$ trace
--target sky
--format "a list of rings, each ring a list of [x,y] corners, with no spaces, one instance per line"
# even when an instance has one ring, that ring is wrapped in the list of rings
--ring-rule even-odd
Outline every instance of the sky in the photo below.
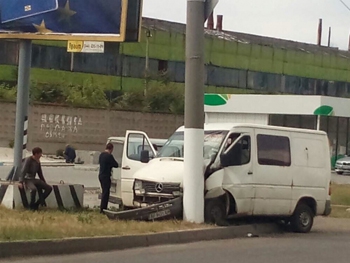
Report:
[[[322,18],[323,22],[322,45],[328,45],[328,31],[330,26],[332,28],[331,41],[331,46],[346,50],[348,47],[350,28],[350,10],[343,5],[340,0],[220,0],[214,12],[214,26],[216,23],[216,15],[223,15],[223,29],[226,30],[284,39],[315,44],[317,43],[317,34],[319,19]],[[186,10],[187,0],[144,0],[143,9],[143,16],[182,23],[186,23]],[[350,7],[350,0],[341,0],[349,7]]]

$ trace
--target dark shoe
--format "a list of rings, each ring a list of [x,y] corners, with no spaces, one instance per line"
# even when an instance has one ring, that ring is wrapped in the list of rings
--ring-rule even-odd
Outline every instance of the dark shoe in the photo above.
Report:
[[[30,205],[29,209],[33,211],[38,211],[39,207],[39,205],[40,204],[36,203],[32,205]]]

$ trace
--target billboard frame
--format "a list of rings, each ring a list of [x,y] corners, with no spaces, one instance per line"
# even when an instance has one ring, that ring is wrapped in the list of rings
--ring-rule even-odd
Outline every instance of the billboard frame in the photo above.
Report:
[[[44,33],[46,34],[38,33],[27,33],[12,31],[0,31],[0,39],[12,39],[35,40],[39,40],[62,41],[93,41],[116,42],[125,42],[127,34],[127,23],[129,7],[129,2],[135,0],[122,0],[122,7],[120,27],[120,34],[100,34],[72,33],[74,34],[66,33]],[[142,18],[142,12],[143,0],[139,0],[140,7],[139,14],[139,22],[138,29],[139,31],[137,35],[137,41],[140,41]],[[134,42],[133,40],[129,42]]]

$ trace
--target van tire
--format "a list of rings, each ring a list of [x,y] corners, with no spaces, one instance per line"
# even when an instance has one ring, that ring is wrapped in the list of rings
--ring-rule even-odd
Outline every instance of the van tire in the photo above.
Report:
[[[344,173],[342,171],[338,171],[336,172],[338,175],[342,175]]]
[[[314,213],[310,207],[304,203],[300,203],[296,208],[290,220],[292,231],[299,233],[309,233],[313,225],[314,217]]]
[[[215,198],[213,199],[209,199],[205,201],[205,222],[209,224],[215,224],[219,226],[227,226],[228,224],[226,220],[226,208],[224,202],[219,198]]]

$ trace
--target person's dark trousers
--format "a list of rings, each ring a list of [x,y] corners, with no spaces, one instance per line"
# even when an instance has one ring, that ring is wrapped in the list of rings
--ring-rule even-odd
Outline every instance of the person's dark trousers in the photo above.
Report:
[[[102,194],[100,208],[100,213],[103,213],[103,210],[106,209],[107,209],[110,195],[111,179],[111,177],[109,176],[99,176],[99,180],[101,185],[102,190]]]
[[[45,199],[49,196],[52,191],[52,187],[43,181],[39,179],[27,179],[26,178],[25,183],[26,188],[30,190],[31,194],[30,208],[33,209],[38,209],[39,205],[45,205]],[[36,192],[38,192],[39,199],[36,202]]]

